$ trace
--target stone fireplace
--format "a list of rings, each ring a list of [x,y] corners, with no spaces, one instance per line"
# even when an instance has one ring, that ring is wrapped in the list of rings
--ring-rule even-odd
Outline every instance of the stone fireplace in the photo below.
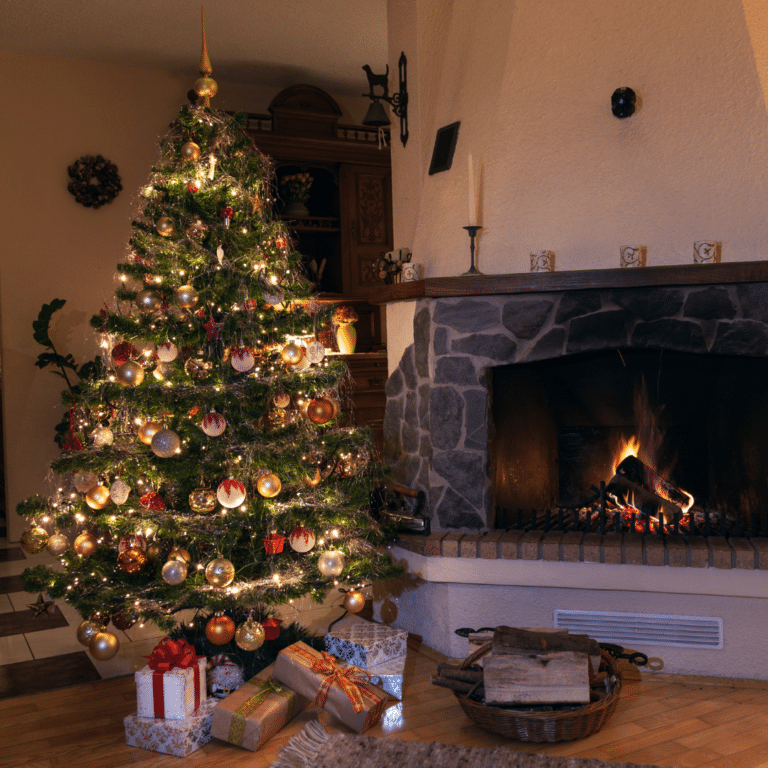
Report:
[[[392,298],[416,298],[412,341],[388,380],[384,433],[385,457],[397,482],[425,491],[433,532],[429,537],[403,536],[394,550],[420,578],[393,600],[397,624],[423,635],[427,644],[451,656],[463,656],[465,642],[453,634],[457,628],[505,623],[521,626],[551,626],[555,609],[575,609],[721,617],[725,635],[721,651],[642,647],[644,652],[659,656],[666,671],[739,677],[754,674],[745,664],[751,652],[750,637],[768,617],[768,539],[751,536],[748,521],[738,535],[653,537],[609,531],[513,530],[497,527],[499,490],[492,448],[499,428],[493,418],[495,370],[606,353],[688,355],[698,359],[749,361],[764,365],[768,359],[768,264],[686,267],[473,278],[441,278],[391,290]],[[757,425],[755,453],[761,463],[768,450],[761,421],[750,418]],[[751,533],[765,534],[765,509],[754,512]],[[751,477],[765,486],[765,472],[757,468]]]

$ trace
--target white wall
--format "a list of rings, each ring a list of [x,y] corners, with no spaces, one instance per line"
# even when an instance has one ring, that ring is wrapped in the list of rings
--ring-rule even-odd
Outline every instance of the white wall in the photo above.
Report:
[[[17,540],[26,523],[14,513],[17,502],[43,490],[48,464],[58,456],[52,429],[64,413],[60,401],[61,379],[33,365],[42,348],[32,340],[32,325],[42,305],[57,297],[68,301],[55,318],[53,339],[60,352],[71,352],[79,362],[92,358],[97,352],[96,339],[87,322],[112,297],[114,266],[125,256],[138,194],[158,156],[158,144],[196,78],[196,61],[191,61],[189,78],[179,78],[161,72],[50,58],[0,52],[0,66],[4,74],[6,113],[0,124],[0,144],[3,148],[3,181],[0,214],[0,325],[2,336],[2,375],[7,514],[10,540]],[[101,154],[117,165],[124,189],[112,203],[95,210],[80,206],[67,190],[67,167],[84,154]],[[212,102],[216,109],[265,112],[276,91],[258,86],[219,82],[219,94]],[[340,98],[344,122],[361,122],[366,101]]]
[[[406,148],[393,140],[393,178],[396,246],[412,245],[415,261],[425,262],[427,276],[458,275],[468,267],[468,239],[461,227],[468,223],[468,153],[482,166],[482,206],[478,266],[486,274],[528,271],[528,253],[543,248],[555,250],[557,271],[618,267],[620,244],[646,244],[649,265],[691,263],[693,240],[715,239],[723,241],[723,261],[757,260],[768,254],[768,116],[762,74],[768,84],[768,51],[764,3],[736,0],[582,0],[514,0],[389,0],[389,60],[394,63],[403,49],[408,57],[411,137]],[[458,120],[461,124],[453,166],[448,172],[427,176],[436,129]],[[623,85],[637,91],[640,105],[634,116],[621,121],[610,114],[610,94]]]

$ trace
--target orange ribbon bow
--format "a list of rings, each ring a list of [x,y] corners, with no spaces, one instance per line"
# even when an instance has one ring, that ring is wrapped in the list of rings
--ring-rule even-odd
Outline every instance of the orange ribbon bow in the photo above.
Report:
[[[370,674],[362,669],[353,666],[343,667],[339,666],[333,656],[325,652],[320,652],[320,657],[313,657],[311,670],[324,676],[322,683],[316,697],[315,701],[319,706],[324,707],[330,689],[334,683],[338,684],[352,704],[354,713],[362,712],[365,707],[360,686],[370,682]]]

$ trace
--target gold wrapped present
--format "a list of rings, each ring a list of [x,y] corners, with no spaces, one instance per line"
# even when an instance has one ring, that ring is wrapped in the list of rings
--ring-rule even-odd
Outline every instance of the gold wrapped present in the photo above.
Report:
[[[369,673],[354,666],[341,667],[329,653],[319,652],[302,642],[298,642],[279,652],[274,666],[273,677],[302,695],[312,699],[317,704],[359,733],[363,733],[377,723],[388,697],[385,692],[371,684]]]
[[[211,731],[212,736],[252,751],[256,751],[270,738],[282,728],[310,703],[309,699],[297,694],[286,686],[272,680],[272,665],[251,679],[245,682],[242,686],[218,703],[214,710]]]

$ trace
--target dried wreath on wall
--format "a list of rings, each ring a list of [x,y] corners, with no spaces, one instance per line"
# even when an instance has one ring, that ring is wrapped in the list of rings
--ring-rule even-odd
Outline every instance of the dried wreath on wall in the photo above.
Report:
[[[86,207],[97,208],[107,203],[111,203],[122,189],[121,179],[116,166],[100,155],[93,156],[85,155],[68,167],[68,173],[71,179],[68,185],[68,190],[75,197],[76,201]]]

